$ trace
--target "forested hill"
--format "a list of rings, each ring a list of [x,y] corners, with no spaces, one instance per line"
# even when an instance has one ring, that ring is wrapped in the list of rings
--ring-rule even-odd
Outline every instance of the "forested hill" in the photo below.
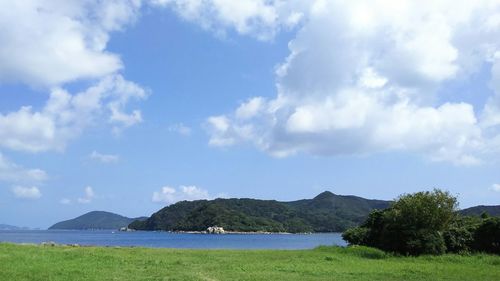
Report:
[[[202,231],[211,226],[220,226],[229,231],[255,232],[254,231],[299,233],[300,232],[339,232],[362,223],[372,209],[383,209],[389,206],[390,201],[372,200],[354,196],[342,196],[326,191],[313,198],[289,202],[281,202],[273,200],[241,199],[226,199],[183,201],[163,208],[144,221],[135,221],[128,226],[133,229],[141,230],[188,231]]]
[[[482,214],[482,213],[486,213],[491,216],[500,216],[500,205],[496,205],[490,206],[478,205],[480,206],[476,206],[464,209],[459,211],[460,214],[470,216],[478,216]]]
[[[146,218],[130,218],[126,217],[116,214],[108,212],[100,211],[92,211],[76,218],[60,222],[53,225],[49,229],[81,230],[90,229],[118,229],[122,227],[125,227],[132,222],[136,220],[142,220]]]

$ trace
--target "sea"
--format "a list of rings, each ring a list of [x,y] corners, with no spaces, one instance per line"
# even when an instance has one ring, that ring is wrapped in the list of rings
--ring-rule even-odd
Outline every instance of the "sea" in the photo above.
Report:
[[[285,250],[310,249],[323,245],[329,245],[346,246],[346,242],[342,238],[340,233],[289,234],[202,234],[143,231],[126,232],[106,230],[0,230],[0,242],[21,243],[28,243],[39,244],[45,242],[54,242],[58,244],[76,244],[84,246],[135,247],[166,248],[211,249],[281,249]]]

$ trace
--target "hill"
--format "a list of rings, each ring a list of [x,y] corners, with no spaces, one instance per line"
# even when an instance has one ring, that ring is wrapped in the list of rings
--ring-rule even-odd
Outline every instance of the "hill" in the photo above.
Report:
[[[53,225],[48,229],[82,230],[89,229],[118,229],[122,227],[125,227],[132,222],[138,220],[145,219],[144,217],[138,218],[130,218],[126,217],[116,214],[108,212],[102,211],[92,211],[76,218],[60,222]]]
[[[229,231],[253,232],[257,231],[272,232],[289,232],[293,233],[308,232],[339,232],[362,222],[372,209],[383,209],[389,206],[390,201],[372,200],[354,196],[342,196],[326,191],[313,198],[289,202],[282,202],[273,200],[241,199],[225,199],[186,201],[179,202],[161,209],[145,221],[135,221],[129,225],[129,228],[139,230],[192,231],[203,231],[212,226],[220,226]]]
[[[490,206],[479,205],[461,210],[458,212],[462,215],[473,216],[478,216],[482,214],[484,212],[490,215],[491,216],[500,216],[500,205],[496,205]]]

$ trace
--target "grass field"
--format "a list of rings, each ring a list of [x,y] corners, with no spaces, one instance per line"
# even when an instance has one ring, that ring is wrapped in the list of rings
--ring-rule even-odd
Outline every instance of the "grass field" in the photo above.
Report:
[[[463,256],[455,255],[448,255],[436,257],[426,256],[416,258],[388,256],[378,250],[360,247],[352,248],[322,247],[312,250],[190,250],[168,249],[86,247],[17,245],[1,243],[0,248],[0,280],[223,280],[400,280],[500,280],[500,256],[482,255]]]

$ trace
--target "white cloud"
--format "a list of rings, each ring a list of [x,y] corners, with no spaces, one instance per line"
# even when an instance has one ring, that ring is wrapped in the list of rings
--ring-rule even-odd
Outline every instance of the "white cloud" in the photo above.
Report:
[[[169,126],[168,130],[171,132],[174,132],[179,134],[183,136],[187,136],[191,135],[192,131],[192,129],[182,123],[177,123]]]
[[[157,203],[161,203],[172,204],[176,202],[181,201],[188,200],[188,201],[204,199],[210,199],[211,197],[207,190],[202,189],[195,186],[180,186],[178,190],[172,187],[166,186],[161,188],[161,190],[153,192],[152,201]]]
[[[430,160],[447,161],[462,165],[477,164],[489,157],[492,151],[500,153],[500,58],[500,23],[497,19],[500,12],[500,1],[477,1],[456,5],[455,1],[442,0],[422,5],[417,1],[318,1],[307,4],[273,5],[282,19],[287,13],[296,12],[301,13],[303,25],[289,44],[290,55],[276,68],[277,96],[273,99],[250,98],[231,113],[208,118],[206,123],[211,145],[225,146],[248,142],[273,155],[282,156],[303,152],[319,155],[364,154],[392,151],[405,151],[426,155]],[[440,89],[444,86],[469,79],[485,65],[491,68],[491,87],[495,94],[490,97],[483,110],[464,102],[439,102]],[[277,25],[284,21],[279,19]]]
[[[87,186],[84,190],[85,195],[84,196],[77,199],[77,202],[82,204],[86,204],[91,203],[95,196],[95,194],[92,188],[93,187]]]
[[[0,181],[8,182],[13,183],[40,183],[48,179],[48,176],[46,172],[40,169],[26,169],[16,164],[11,162],[5,157],[0,153]]]
[[[278,20],[279,16],[275,5],[280,1],[256,0],[240,0],[236,1],[230,0],[209,0],[205,1],[195,0],[152,0],[151,3],[155,5],[170,7],[175,11],[183,18],[190,21],[195,22],[205,29],[213,31],[220,35],[224,36],[227,30],[233,30],[242,34],[248,34],[260,39],[265,40],[271,39],[274,35],[278,27]],[[296,24],[300,19],[300,14],[292,14],[287,20],[288,27]]]
[[[72,201],[70,199],[66,198],[62,198],[59,202],[61,204],[66,205],[70,205]]]
[[[139,16],[142,0],[107,1],[91,0],[84,1],[30,0],[28,1],[0,1],[0,73],[0,83],[23,83],[41,91],[49,91],[50,95],[44,106],[39,111],[29,104],[13,111],[0,113],[0,146],[10,149],[34,152],[53,150],[63,150],[69,141],[79,136],[87,126],[94,124],[96,120],[108,122],[115,134],[142,121],[141,111],[137,109],[125,111],[130,100],[147,98],[146,91],[136,84],[125,79],[117,73],[122,67],[121,57],[106,50],[111,32],[121,31]],[[64,89],[64,85],[77,80],[95,83],[86,90],[73,94]]]
[[[63,150],[69,141],[79,136],[85,128],[104,118],[114,129],[118,130],[132,125],[140,121],[140,111],[134,110],[130,113],[125,112],[128,103],[133,100],[145,99],[148,93],[138,85],[125,79],[119,75],[112,75],[103,78],[96,84],[83,91],[73,95],[61,88],[56,88],[51,91],[50,97],[43,108],[39,111],[35,111],[29,106],[21,107],[19,110],[0,115],[0,146],[15,150],[34,152],[53,150]]]
[[[260,113],[260,112],[263,108],[265,102],[264,98],[260,97],[255,97],[250,99],[246,102],[241,104],[236,110],[235,114],[237,118],[242,119],[249,119],[255,116]]]
[[[42,195],[40,191],[37,187],[33,186],[34,187],[28,187],[16,186],[12,188],[13,195],[17,198],[26,199],[39,199]]]
[[[491,186],[491,190],[493,191],[500,192],[500,184],[494,184]]]
[[[110,32],[120,30],[129,23],[133,22],[138,15],[141,0],[109,1],[90,0],[86,1],[64,1],[54,0],[50,1],[34,0],[27,1],[0,1],[0,62],[0,82],[20,82],[32,85],[53,86],[78,79],[97,78],[113,73],[122,68],[122,63],[119,56],[105,50],[110,36]]]
[[[89,156],[91,159],[96,160],[102,163],[115,163],[119,161],[119,157],[118,155],[108,154],[102,154],[96,151],[93,151]]]

